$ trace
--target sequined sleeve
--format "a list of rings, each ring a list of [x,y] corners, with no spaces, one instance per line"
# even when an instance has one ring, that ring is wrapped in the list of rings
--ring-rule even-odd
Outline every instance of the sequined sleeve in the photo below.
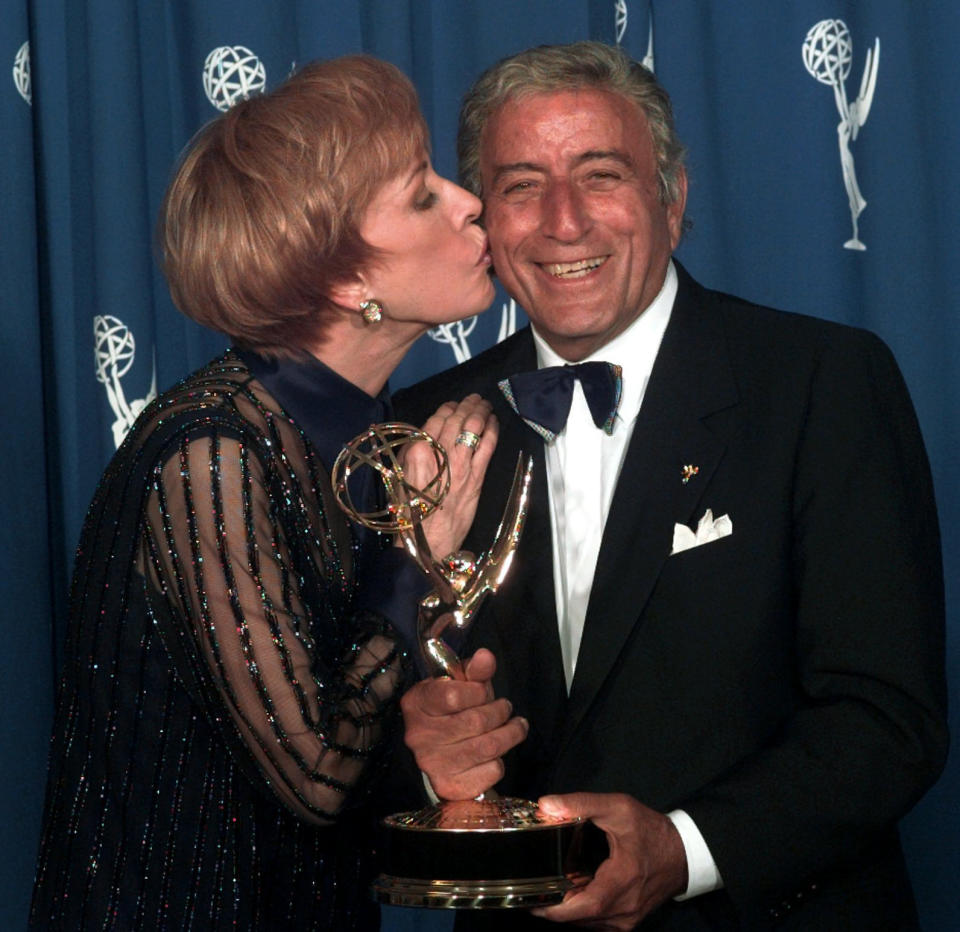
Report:
[[[180,439],[178,447],[156,468],[148,505],[143,560],[148,581],[179,625],[186,660],[200,667],[214,717],[221,703],[273,792],[302,818],[320,822],[333,818],[350,798],[382,744],[403,675],[403,657],[386,623],[370,613],[352,613],[351,586],[345,570],[349,546],[337,541],[328,521],[322,485],[324,477],[289,423],[273,442],[259,443],[213,428]]]

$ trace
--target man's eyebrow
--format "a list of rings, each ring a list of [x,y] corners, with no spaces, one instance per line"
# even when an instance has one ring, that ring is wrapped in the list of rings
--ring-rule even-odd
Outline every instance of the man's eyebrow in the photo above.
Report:
[[[500,165],[496,167],[492,179],[495,184],[498,181],[505,175],[520,172],[545,172],[544,167],[535,163],[527,162],[516,162]]]
[[[610,149],[608,150],[589,150],[579,155],[575,161],[579,164],[590,161],[599,160],[612,160],[620,163],[626,167],[633,168],[633,161],[627,153],[617,149]]]

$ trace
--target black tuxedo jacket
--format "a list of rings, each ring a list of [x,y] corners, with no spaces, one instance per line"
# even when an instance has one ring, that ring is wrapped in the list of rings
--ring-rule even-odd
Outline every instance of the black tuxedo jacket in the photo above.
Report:
[[[398,415],[419,424],[442,402],[476,391],[494,403],[501,434],[466,547],[480,552],[492,541],[520,450],[536,457],[532,502],[512,574],[475,623],[465,652],[487,645],[498,657],[497,688],[531,724],[529,737],[507,760],[503,792],[533,798],[549,791],[619,791],[661,811],[684,808],[700,828],[723,878],[725,890],[661,908],[642,928],[743,928],[876,929],[912,927],[914,908],[894,826],[937,777],[946,754],[942,564],[929,466],[908,393],[889,350],[867,332],[764,308],[702,288],[679,268],[679,292],[647,389],[605,527],[576,670],[569,697],[564,684],[557,627],[543,442],[505,403],[496,381],[537,366],[529,329],[396,397]],[[694,527],[707,508],[732,520],[732,535],[671,556],[675,523]],[[699,467],[685,484],[683,466]]]

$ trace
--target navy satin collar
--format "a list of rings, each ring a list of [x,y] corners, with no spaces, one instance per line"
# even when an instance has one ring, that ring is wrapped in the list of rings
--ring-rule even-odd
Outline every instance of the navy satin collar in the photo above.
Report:
[[[236,350],[237,354],[249,368],[252,374],[271,394],[304,432],[318,452],[323,463],[330,470],[343,445],[375,423],[391,420],[393,416],[389,390],[386,385],[377,397],[372,397],[313,356],[297,359],[269,360],[250,350]]]

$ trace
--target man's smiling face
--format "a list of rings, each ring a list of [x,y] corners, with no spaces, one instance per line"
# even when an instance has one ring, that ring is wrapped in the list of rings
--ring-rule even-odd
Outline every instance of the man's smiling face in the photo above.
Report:
[[[686,186],[681,172],[679,200],[666,206],[660,202],[655,154],[646,120],[636,105],[618,94],[594,87],[575,90],[528,94],[510,100],[491,116],[482,136],[480,162],[487,227],[496,274],[555,351],[570,361],[582,360],[624,330],[655,298],[663,283],[669,258],[680,237]]]

